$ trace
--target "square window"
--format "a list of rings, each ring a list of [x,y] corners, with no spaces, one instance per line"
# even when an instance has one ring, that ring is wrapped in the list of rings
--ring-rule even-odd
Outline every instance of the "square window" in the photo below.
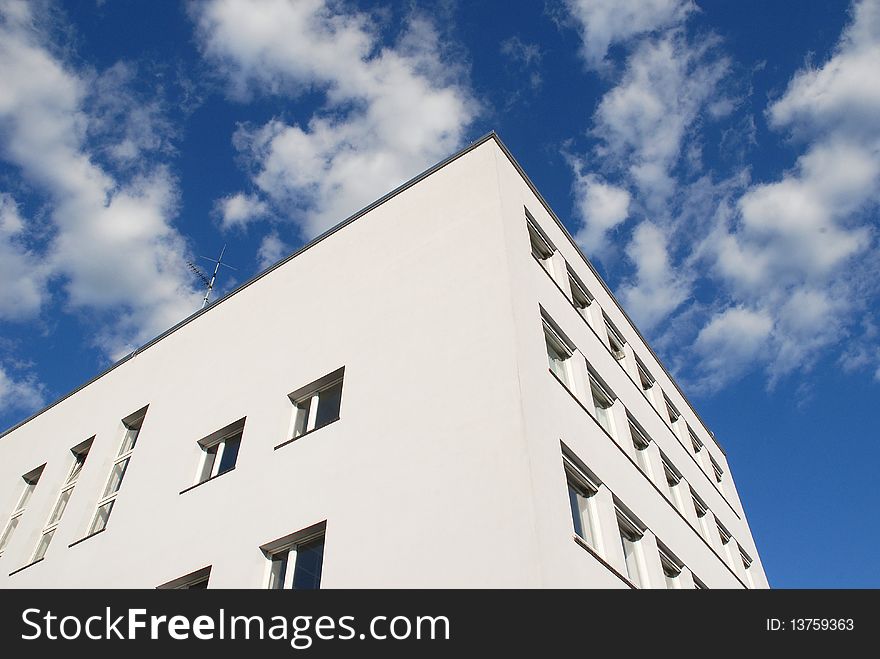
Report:
[[[611,409],[614,403],[615,397],[597,378],[590,374],[590,379],[591,397],[595,418],[608,434],[613,436],[613,426]]]
[[[322,574],[325,537],[324,531],[325,523],[321,523],[263,547],[263,551],[268,563],[267,589],[278,589],[312,590],[320,588]]]
[[[235,468],[243,435],[246,417],[235,422],[199,440],[198,444],[202,451],[201,460],[198,469],[196,484],[201,483],[228,472]]]
[[[344,367],[288,395],[294,407],[290,439],[294,439],[324,427],[340,419],[344,374]]]

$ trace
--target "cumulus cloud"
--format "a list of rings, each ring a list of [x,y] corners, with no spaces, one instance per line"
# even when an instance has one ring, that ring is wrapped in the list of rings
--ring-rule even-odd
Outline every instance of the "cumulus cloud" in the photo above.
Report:
[[[680,24],[695,7],[691,0],[566,0],[566,4],[581,33],[581,53],[587,65],[592,68],[598,68],[603,62],[610,46],[620,43],[627,42],[635,37]]]
[[[574,186],[577,213],[581,222],[581,226],[574,237],[587,254],[601,254],[604,250],[608,233],[628,218],[631,195],[626,189],[607,183],[593,173],[582,175],[578,173],[579,167],[575,165],[576,176]]]
[[[649,221],[643,221],[635,229],[627,249],[628,256],[635,265],[635,277],[620,288],[619,292],[623,305],[630,310],[641,327],[650,330],[671,312],[680,306],[687,298],[690,288],[690,283],[681,272],[675,270],[670,262],[666,237],[662,229]]]
[[[45,387],[32,373],[24,374],[18,374],[12,369],[0,364],[0,414],[9,414],[15,412],[31,413],[44,406],[46,401],[46,394]]]
[[[199,300],[190,287],[182,262],[187,245],[170,223],[177,207],[177,185],[167,169],[143,157],[157,143],[124,127],[114,137],[107,124],[120,109],[137,104],[124,100],[126,76],[118,71],[96,83],[95,73],[79,70],[62,59],[62,51],[50,38],[49,14],[37,4],[9,1],[0,5],[0,123],[0,141],[3,157],[21,172],[30,185],[44,194],[50,209],[52,240],[45,249],[46,264],[62,280],[68,309],[75,311],[89,310],[89,318],[96,323],[94,342],[115,358],[197,309]],[[122,174],[101,163],[104,148],[113,156],[105,159],[139,163]],[[92,89],[102,89],[119,97],[114,101],[95,105]],[[89,137],[97,133],[103,137],[99,147]],[[88,108],[105,108],[90,115]],[[27,271],[19,271],[18,277],[27,277]]]
[[[270,213],[268,204],[255,195],[250,195],[242,193],[237,193],[221,198],[216,205],[216,211],[220,218],[222,228],[229,229],[234,227],[245,228],[252,222],[266,217]]]
[[[392,45],[386,44],[380,25],[363,12],[339,12],[337,4],[316,0],[293,2],[282,0],[215,0],[193,6],[200,50],[228,81],[231,96],[243,100],[255,93],[296,97],[306,90],[322,92],[326,103],[307,122],[291,124],[277,117],[262,125],[241,126],[233,143],[254,168],[253,183],[265,199],[296,221],[307,239],[317,235],[460,146],[466,129],[477,114],[477,106],[462,79],[462,69],[444,53],[435,27],[421,15],[410,14],[405,28]]]
[[[25,241],[26,225],[12,196],[6,193],[0,193],[0,283],[0,320],[20,321],[30,319],[39,312],[46,298],[46,284],[50,271],[43,258],[28,247]]]
[[[880,295],[877,216],[880,193],[880,81],[873,72],[880,57],[880,4],[868,0],[854,3],[850,22],[826,61],[795,72],[783,93],[766,107],[767,125],[801,151],[793,165],[774,179],[752,182],[747,168],[721,174],[706,170],[701,157],[703,126],[731,117],[731,125],[721,129],[722,142],[741,154],[754,144],[754,120],[733,115],[738,102],[728,91],[732,67],[722,42],[710,35],[695,43],[685,25],[693,6],[689,3],[658,3],[655,20],[626,27],[624,19],[632,19],[629,3],[571,3],[573,16],[581,23],[586,63],[594,68],[610,57],[609,46],[622,45],[622,75],[600,101],[591,121],[596,145],[589,161],[606,184],[630,191],[629,216],[611,224],[616,240],[625,246],[627,270],[618,271],[620,297],[630,313],[665,346],[694,346],[685,375],[705,391],[718,388],[756,368],[764,368],[770,387],[795,370],[808,370],[834,346],[849,345],[852,336],[864,348],[840,362],[847,368],[880,369],[880,348],[870,305]],[[601,225],[592,228],[583,209],[585,171],[573,166],[575,207],[587,233],[601,233]],[[616,246],[595,239],[601,257]],[[671,362],[685,362],[672,354]]]

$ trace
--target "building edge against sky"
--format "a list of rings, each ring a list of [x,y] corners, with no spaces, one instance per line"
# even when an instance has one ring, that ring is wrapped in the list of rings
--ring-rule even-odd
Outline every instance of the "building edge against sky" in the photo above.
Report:
[[[129,355],[102,374],[0,437],[0,579],[6,587],[160,586],[275,587],[766,587],[767,583],[724,453],[584,256],[496,135],[489,134],[366,208],[239,288]]]

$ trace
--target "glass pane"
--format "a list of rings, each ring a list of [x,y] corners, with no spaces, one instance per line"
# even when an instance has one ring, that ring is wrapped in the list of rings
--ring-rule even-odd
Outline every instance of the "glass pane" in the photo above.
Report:
[[[286,551],[272,555],[269,581],[268,585],[268,589],[282,589],[286,573],[287,567],[288,552]]]
[[[183,589],[207,589],[208,587],[209,578],[206,577],[200,580],[190,583],[183,587]]]
[[[569,483],[568,487],[570,506],[572,517],[574,532],[580,537],[586,540],[586,537],[584,533],[583,522],[581,516],[579,502],[579,492]]]
[[[549,338],[545,338],[546,343],[549,367],[564,383],[568,384],[567,370],[565,365],[568,355],[564,354]]]
[[[14,517],[9,522],[6,527],[0,540],[0,552],[4,551],[10,540],[20,521],[20,517]]]
[[[96,533],[104,529],[106,526],[115,501],[111,501],[104,504],[98,508],[95,518],[89,531],[89,535]]]
[[[336,384],[320,392],[319,397],[315,428],[320,428],[334,421],[338,420],[340,411],[343,381],[341,381]]]
[[[52,530],[43,534],[36,550],[33,560],[34,562],[43,558],[50,544],[56,529]]]
[[[118,491],[130,460],[130,458],[127,458],[122,461],[115,464],[104,492],[101,498],[104,498]]]
[[[61,518],[74,488],[70,487],[62,492],[49,520],[48,525],[58,522]]]
[[[16,512],[21,510],[25,508],[31,497],[36,486],[36,481],[26,481],[25,489],[23,491],[16,508]]]
[[[121,455],[133,449],[136,443],[140,429],[138,428],[127,427],[119,453]]]
[[[294,425],[294,429],[293,438],[298,437],[306,432],[310,407],[312,400],[312,396],[296,404],[296,415]]]
[[[240,432],[239,434],[226,440],[218,471],[218,475],[226,472],[235,467],[236,462],[239,451],[242,435]]]
[[[324,544],[324,537],[322,536],[310,542],[297,547],[295,568],[293,582],[293,589],[320,589]]]

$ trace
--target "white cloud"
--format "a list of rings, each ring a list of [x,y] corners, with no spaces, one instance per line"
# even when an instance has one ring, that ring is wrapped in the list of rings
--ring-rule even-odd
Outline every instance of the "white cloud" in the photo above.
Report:
[[[269,213],[269,208],[267,204],[256,196],[242,193],[237,193],[221,198],[216,205],[216,210],[220,217],[222,227],[227,230],[234,227],[245,228],[252,222],[266,217]]]
[[[90,115],[85,109],[94,77],[61,60],[48,36],[48,14],[32,14],[39,6],[17,2],[6,2],[0,8],[0,109],[3,155],[49,201],[53,236],[46,250],[46,261],[54,273],[62,277],[69,310],[89,310],[88,318],[98,325],[95,342],[114,358],[198,309],[198,297],[192,290],[183,265],[186,244],[170,223],[178,205],[175,180],[163,166],[150,166],[148,158],[135,159],[139,163],[123,177],[96,163],[104,149],[114,147],[106,129],[107,114]],[[117,136],[128,161],[148,147],[124,128]],[[99,148],[90,143],[90,130],[105,137]],[[126,87],[106,81],[113,94],[125,95]],[[114,107],[132,105],[119,100]]]
[[[680,160],[687,135],[693,129],[711,101],[716,101],[720,82],[730,69],[727,58],[715,58],[710,55],[711,40],[699,47],[690,44],[681,30],[671,30],[656,38],[642,41],[628,58],[620,82],[603,96],[593,118],[592,133],[602,142],[597,154],[620,168],[638,191],[643,203],[653,215],[668,213],[668,202],[678,186],[674,171]]]
[[[662,229],[649,221],[643,221],[634,230],[632,239],[627,247],[627,254],[636,267],[635,280],[621,286],[619,293],[622,302],[639,326],[649,331],[672,311],[680,306],[689,297],[690,283],[671,266],[666,237]]]
[[[770,339],[774,321],[766,311],[735,306],[727,308],[713,316],[699,332],[694,343],[694,349],[702,363],[702,377],[694,384],[701,390],[716,390],[753,367],[755,361],[763,361],[762,352],[769,353],[771,348]]]
[[[384,44],[380,28],[365,13],[340,13],[336,4],[315,0],[263,0],[257,4],[243,0],[216,0],[193,6],[201,50],[229,81],[231,95],[242,100],[254,92],[295,96],[307,89],[323,92],[326,105],[303,124],[274,119],[261,126],[244,126],[236,133],[235,144],[256,170],[253,183],[264,196],[299,223],[306,237],[315,236],[454,150],[463,140],[465,130],[475,116],[478,109],[462,79],[462,69],[445,56],[435,29],[424,17],[410,15],[406,28],[392,47]]]
[[[281,240],[277,232],[273,231],[263,237],[258,252],[259,265],[261,269],[267,268],[275,263],[290,252],[289,246]]]
[[[631,195],[626,189],[605,182],[594,174],[581,175],[579,163],[575,161],[571,164],[575,172],[574,190],[576,202],[576,210],[582,225],[574,237],[587,254],[599,254],[603,253],[608,233],[628,218]]]
[[[46,394],[44,385],[37,380],[36,376],[32,374],[16,375],[0,363],[0,414],[10,414],[14,412],[30,413],[44,406]]]
[[[19,214],[17,205],[9,194],[0,193],[0,283],[0,320],[22,321],[31,318],[39,312],[47,296],[46,285],[49,269],[44,259],[29,248],[23,239],[26,233],[26,224]]]
[[[635,37],[680,24],[695,7],[691,0],[566,0],[566,4],[572,16],[577,22],[582,37],[581,54],[589,67],[598,68],[602,63],[609,48],[613,45],[629,41]]]

